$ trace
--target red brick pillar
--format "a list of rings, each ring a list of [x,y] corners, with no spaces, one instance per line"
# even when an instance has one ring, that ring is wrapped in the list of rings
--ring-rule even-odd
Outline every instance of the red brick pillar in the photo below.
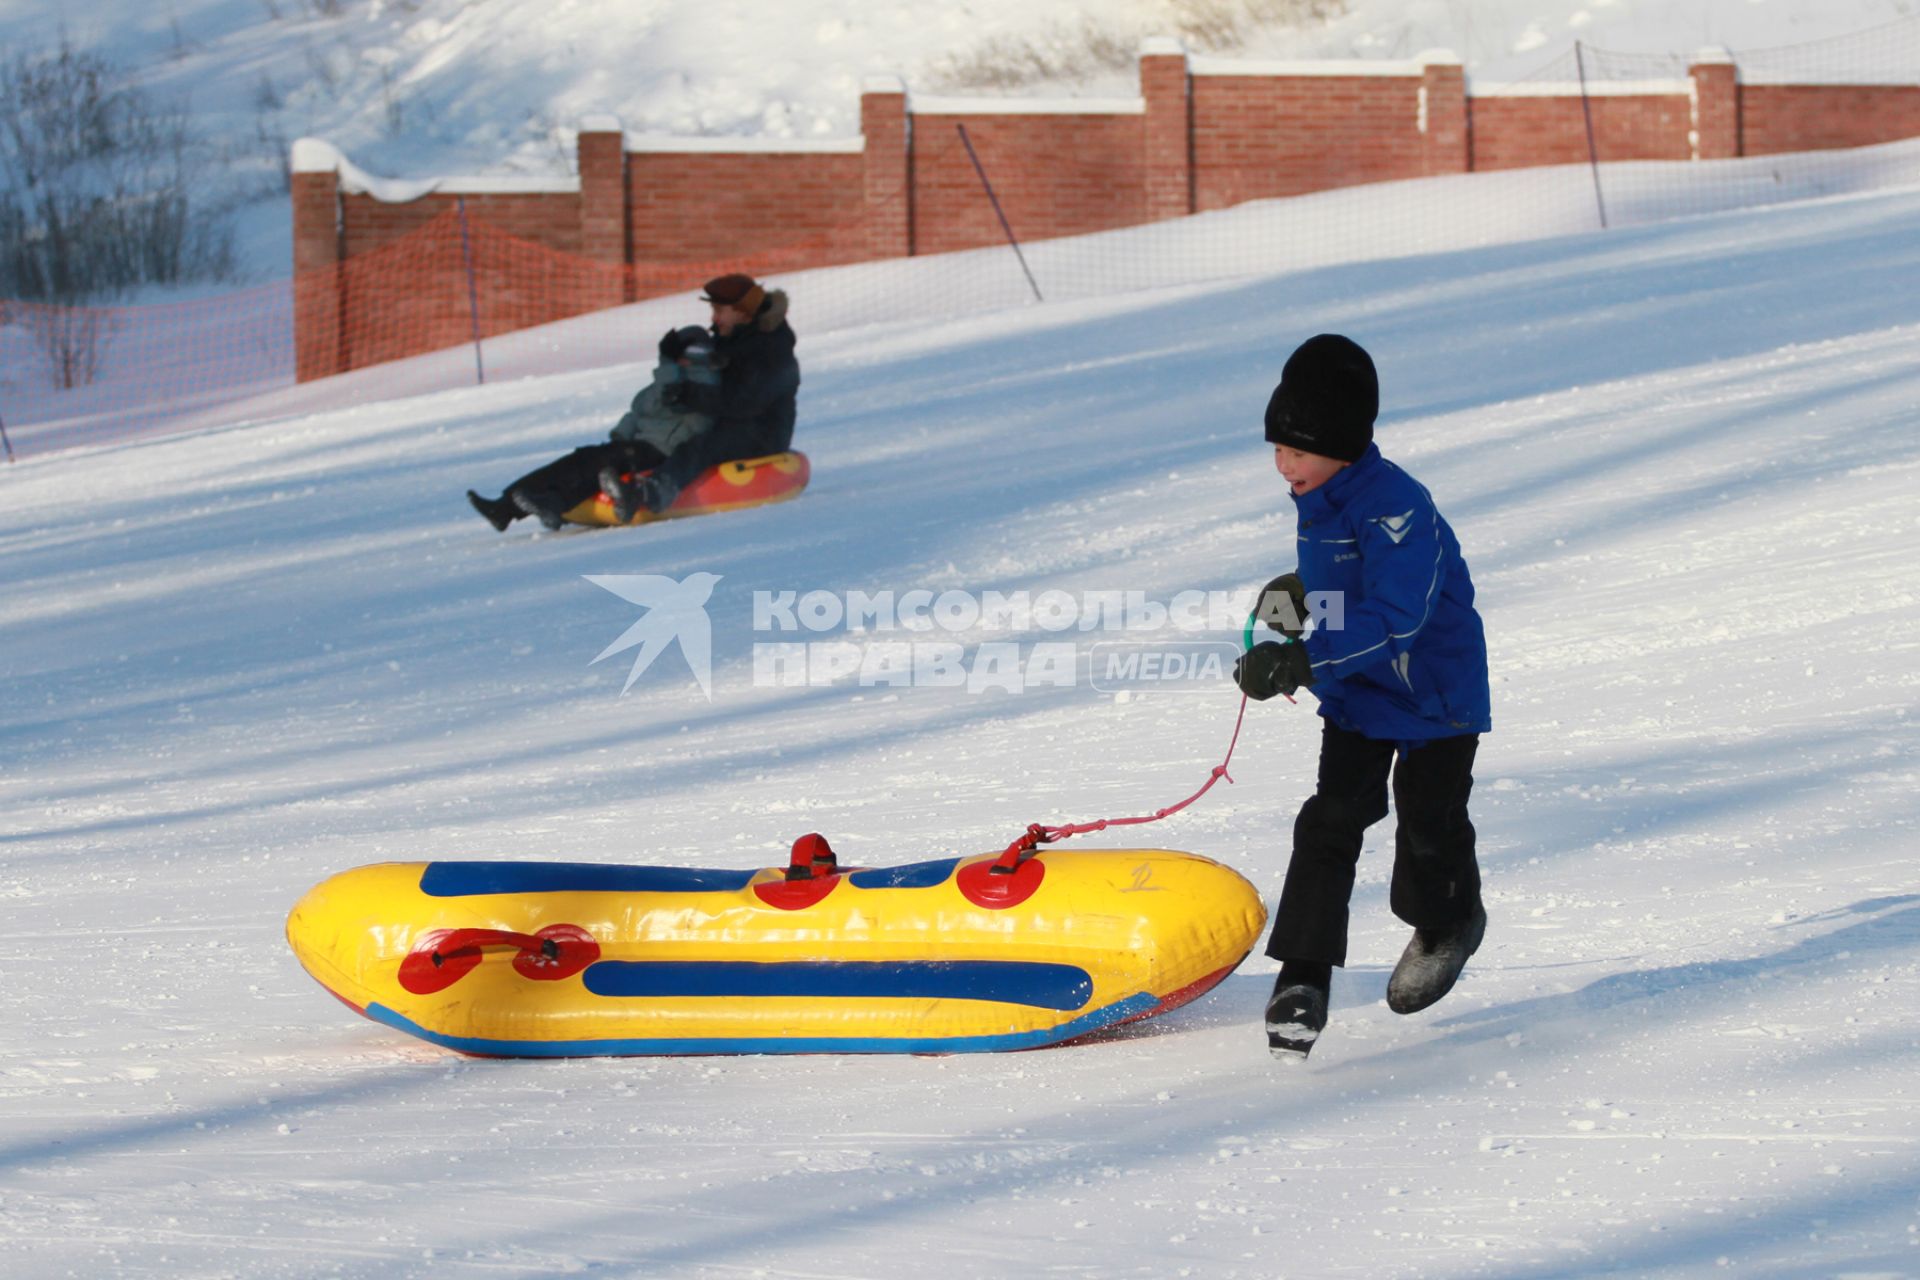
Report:
[[[1423,172],[1427,175],[1463,173],[1469,169],[1469,120],[1464,69],[1458,58],[1450,52],[1436,51],[1422,55],[1423,74],[1420,92],[1419,126],[1423,135]]]
[[[1737,68],[1730,53],[1715,47],[1696,54],[1689,68],[1692,90],[1691,156],[1697,160],[1734,158],[1740,154]]]
[[[624,133],[618,120],[605,115],[583,120],[577,140],[577,158],[580,187],[579,222],[581,255],[608,268],[603,276],[596,277],[574,311],[591,311],[632,301],[631,279],[625,268],[629,260],[629,224]]]
[[[346,369],[343,335],[339,187],[339,154],[328,144],[312,139],[302,139],[293,144],[291,162],[294,339],[297,381],[308,381],[342,372]]]
[[[861,129],[864,140],[864,190],[868,254],[877,259],[904,257],[913,254],[911,171],[911,126],[904,83],[895,77],[871,77],[864,83],[861,101]]]
[[[1188,62],[1185,49],[1176,39],[1152,38],[1142,43],[1139,61],[1139,81],[1145,105],[1144,146],[1145,216],[1151,221],[1180,217],[1193,212],[1191,105]]]

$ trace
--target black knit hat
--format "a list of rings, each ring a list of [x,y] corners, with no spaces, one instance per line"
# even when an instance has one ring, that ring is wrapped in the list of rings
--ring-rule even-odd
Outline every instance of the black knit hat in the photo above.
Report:
[[[1281,381],[1271,396],[1265,415],[1266,441],[1346,462],[1356,462],[1371,443],[1379,399],[1377,375],[1372,361],[1365,350],[1345,336],[1322,334],[1304,341],[1285,362]]]
[[[695,325],[689,325],[667,331],[660,341],[658,347],[660,357],[668,362],[676,361],[684,356],[703,361],[712,354],[713,335],[706,327]]]

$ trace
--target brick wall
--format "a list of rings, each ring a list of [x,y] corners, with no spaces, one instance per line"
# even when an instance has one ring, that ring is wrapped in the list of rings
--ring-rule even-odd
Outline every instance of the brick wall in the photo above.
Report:
[[[429,194],[405,203],[386,202],[364,192],[343,195],[344,253],[349,258],[362,256],[415,233],[437,218],[453,212],[463,200],[468,217],[563,253],[581,254],[583,245],[580,223],[580,201],[577,194],[544,192],[523,194]]]
[[[869,81],[862,91],[860,141],[814,147],[701,148],[691,139],[628,151],[616,121],[592,122],[580,131],[578,184],[505,191],[456,181],[412,200],[392,199],[323,144],[297,144],[293,185],[296,351],[301,380],[468,341],[476,328],[465,263],[471,253],[480,334],[489,336],[642,297],[688,289],[725,269],[775,275],[798,268],[999,245],[1005,236],[958,134],[963,125],[1017,235],[1026,241],[1105,230],[1261,199],[1426,175],[1587,162],[1588,117],[1576,92],[1470,94],[1459,63],[1256,64],[1190,57],[1168,41],[1142,49],[1139,99],[1103,103],[917,100],[896,80]],[[1732,61],[1703,55],[1685,82],[1608,87],[1587,100],[1601,160],[1690,160],[1857,146],[1920,135],[1920,87],[1741,85]],[[464,199],[470,235],[464,250],[453,211]]]
[[[692,153],[675,151],[629,153],[628,184],[634,262],[705,262],[746,256],[767,250],[806,244],[818,266],[866,258],[864,160],[860,153]]]
[[[1862,146],[1920,136],[1920,88],[1909,86],[1846,86],[1758,85],[1739,87],[1739,130],[1741,155],[1761,155]]]
[[[1196,211],[1219,209],[1249,200],[1296,195],[1333,188],[1423,175],[1426,171],[1426,140],[1418,128],[1421,79],[1413,75],[1369,76],[1250,76],[1207,74],[1193,77],[1193,181]]]
[[[291,179],[293,227],[293,291],[296,380],[305,381],[339,372],[348,367],[342,358],[340,337],[343,318],[340,279],[339,237],[337,233],[338,179],[333,173],[295,172]]]
[[[1470,99],[1470,170],[1485,171],[1589,162],[1587,111],[1577,93],[1569,95],[1481,96]],[[1679,92],[1594,96],[1586,100],[1591,111],[1594,146],[1603,161],[1692,159],[1693,110],[1691,97]]]
[[[1029,241],[1137,225],[1145,220],[1143,113],[961,114],[919,111],[913,116],[912,253],[929,254],[1003,243],[1006,238],[958,131],[963,126],[1015,235]]]

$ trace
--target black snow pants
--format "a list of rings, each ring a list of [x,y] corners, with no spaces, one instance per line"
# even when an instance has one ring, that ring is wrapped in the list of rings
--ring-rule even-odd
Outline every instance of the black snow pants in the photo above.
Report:
[[[1478,734],[1432,740],[1404,749],[1394,742],[1369,738],[1324,721],[1316,792],[1302,807],[1295,821],[1293,851],[1265,954],[1271,957],[1345,966],[1350,901],[1365,830],[1387,815],[1389,775],[1397,819],[1390,903],[1395,916],[1418,929],[1443,930],[1465,923],[1481,900],[1474,828],[1467,811]]]
[[[581,447],[515,480],[505,491],[509,497],[517,490],[530,496],[538,496],[562,513],[600,492],[599,473],[604,466],[617,465],[624,471],[643,470],[658,466],[666,457],[650,444],[615,440]]]

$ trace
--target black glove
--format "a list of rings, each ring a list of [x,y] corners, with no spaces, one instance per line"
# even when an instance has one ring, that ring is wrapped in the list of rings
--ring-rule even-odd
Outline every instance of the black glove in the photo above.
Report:
[[[661,339],[659,345],[659,353],[662,359],[669,362],[676,362],[684,355],[687,345],[686,340],[680,336],[678,330],[670,329]]]
[[[669,409],[682,410],[687,407],[688,382],[683,379],[676,379],[662,386],[660,393],[661,404]]]
[[[1265,641],[1245,653],[1236,663],[1233,673],[1237,686],[1254,701],[1264,701],[1278,694],[1290,696],[1299,688],[1314,683],[1310,662],[1304,645],[1298,642]]]
[[[1293,639],[1300,638],[1307,620],[1306,591],[1302,580],[1294,573],[1287,573],[1274,578],[1261,591],[1256,604],[1256,615],[1266,626]]]

